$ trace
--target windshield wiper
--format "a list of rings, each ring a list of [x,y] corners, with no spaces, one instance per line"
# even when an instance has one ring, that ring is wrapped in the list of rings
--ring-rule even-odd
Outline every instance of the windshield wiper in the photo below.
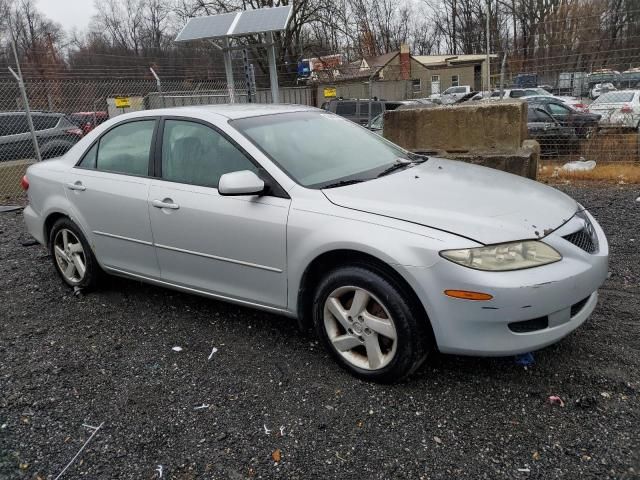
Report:
[[[413,152],[408,152],[408,157],[415,163],[422,163],[428,160],[430,158],[426,155]]]
[[[377,175],[377,177],[381,177],[389,174],[397,170],[406,168],[413,165],[413,162],[411,162],[407,160],[401,159],[397,159],[394,164],[388,167]]]
[[[352,179],[350,180],[343,180],[323,186],[321,189],[335,188],[359,183],[366,181],[362,179]]]

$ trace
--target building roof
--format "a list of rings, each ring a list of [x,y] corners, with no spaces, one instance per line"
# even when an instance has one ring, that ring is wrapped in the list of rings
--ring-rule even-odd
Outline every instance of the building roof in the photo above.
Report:
[[[448,54],[450,55],[426,55],[412,56],[413,59],[426,66],[435,66],[452,64],[470,62],[484,62],[486,59],[486,54],[480,54],[458,55]],[[498,58],[498,54],[490,54],[490,58]]]

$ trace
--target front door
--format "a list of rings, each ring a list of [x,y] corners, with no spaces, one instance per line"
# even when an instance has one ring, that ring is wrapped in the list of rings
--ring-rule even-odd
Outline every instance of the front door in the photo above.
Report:
[[[150,184],[149,171],[153,134],[157,123],[155,119],[132,121],[120,124],[108,131],[86,152],[79,165],[72,169],[66,183],[66,194],[76,211],[76,217],[99,261],[103,266],[120,271],[151,277],[159,278],[159,270],[154,250],[147,204],[147,198]]]
[[[267,195],[261,196],[252,195],[228,197],[220,195],[217,189],[218,181],[223,174],[243,170],[259,171],[257,165],[236,145],[219,131],[201,122],[168,118],[164,123],[159,178],[152,181],[149,194],[149,210],[157,255],[163,279],[170,283],[242,301],[281,308],[286,306],[286,226],[290,202],[288,198]]]
[[[432,75],[431,80],[431,93],[432,95],[436,95],[440,94],[440,76],[438,75]]]

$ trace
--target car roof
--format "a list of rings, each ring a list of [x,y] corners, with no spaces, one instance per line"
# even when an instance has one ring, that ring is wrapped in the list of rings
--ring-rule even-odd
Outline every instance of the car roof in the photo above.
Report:
[[[205,117],[209,115],[215,115],[224,117],[231,120],[237,119],[284,113],[311,111],[325,112],[317,108],[301,105],[279,104],[265,104],[247,103],[245,104],[230,104],[202,105],[181,107],[165,108],[127,113],[119,116],[122,118],[131,118],[149,116],[170,116],[172,115],[190,117]]]
[[[56,112],[50,112],[44,111],[32,110],[30,114],[35,115],[60,116],[65,116],[65,114],[64,113]],[[26,111],[2,111],[4,112],[0,112],[0,116],[15,115],[26,115]]]

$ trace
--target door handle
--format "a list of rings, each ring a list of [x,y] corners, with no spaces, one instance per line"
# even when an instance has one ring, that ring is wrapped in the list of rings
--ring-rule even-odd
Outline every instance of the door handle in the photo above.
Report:
[[[82,185],[82,182],[78,181],[74,182],[76,183],[67,183],[67,185],[66,185],[69,190],[84,191],[86,190],[86,187]]]
[[[156,208],[165,209],[163,208],[169,209],[176,210],[180,208],[178,204],[174,203],[171,199],[158,200],[156,199],[151,201],[152,205]]]

